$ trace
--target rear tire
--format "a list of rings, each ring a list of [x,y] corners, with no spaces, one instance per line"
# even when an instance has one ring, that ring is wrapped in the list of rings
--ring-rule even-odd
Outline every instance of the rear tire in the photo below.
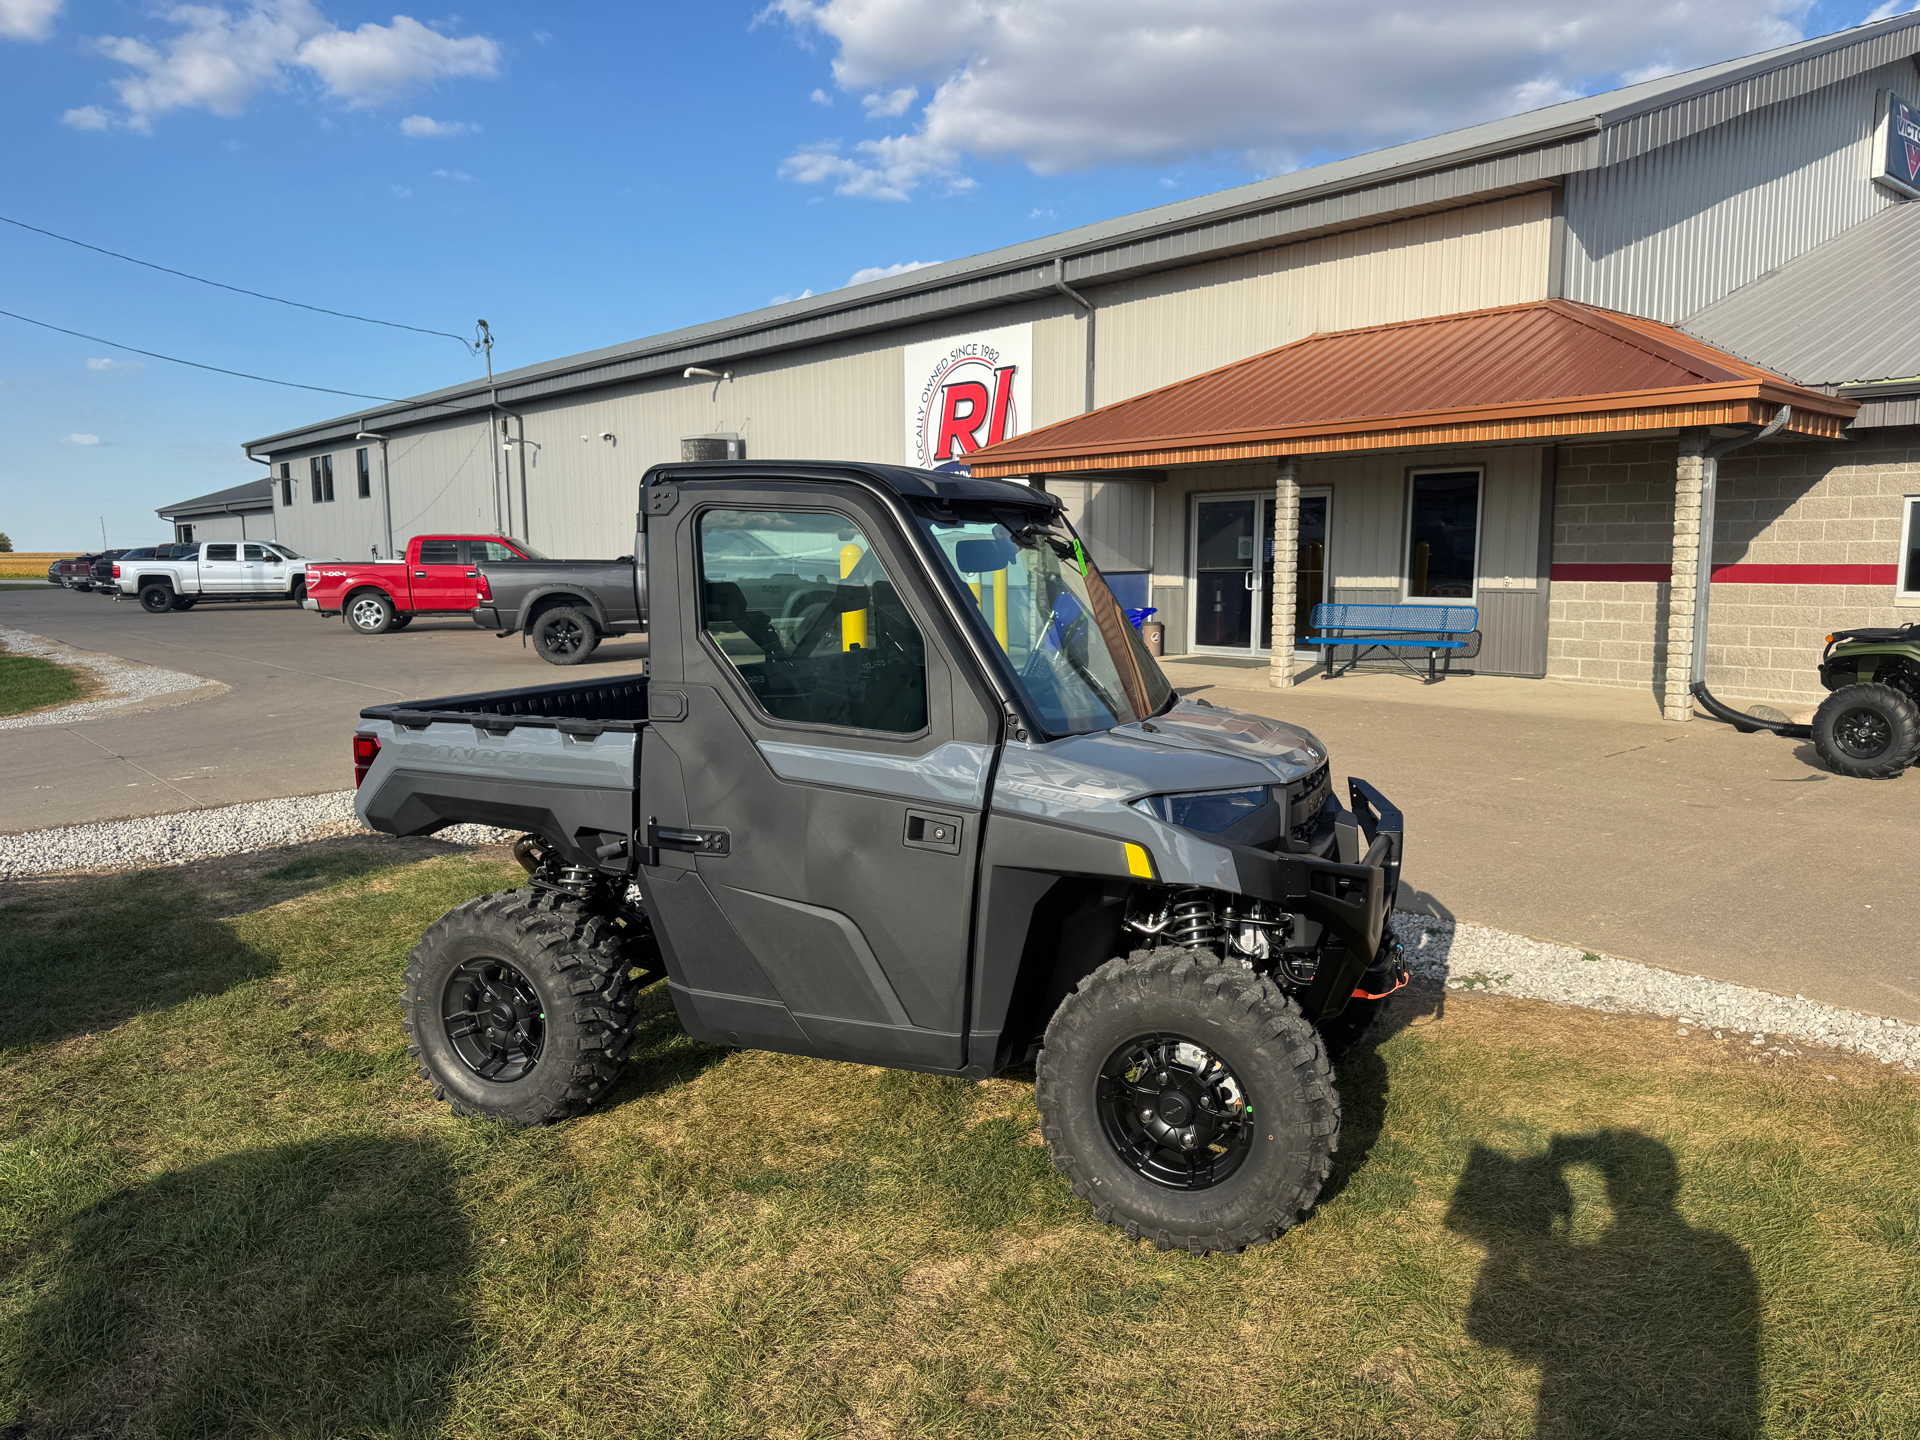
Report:
[[[534,623],[530,632],[535,650],[550,664],[565,666],[580,664],[590,657],[599,643],[599,636],[591,621],[577,609],[562,606],[543,612]]]
[[[1232,1252],[1271,1241],[1297,1222],[1318,1197],[1338,1141],[1340,1114],[1323,1041],[1296,1004],[1269,980],[1242,968],[1205,963],[1186,950],[1170,947],[1110,961],[1085,978],[1054,1013],[1037,1062],[1036,1098],[1054,1162],[1099,1219],[1162,1248]]]
[[[169,586],[155,583],[144,587],[138,595],[142,608],[151,614],[163,614],[175,608],[177,598]]]
[[[454,909],[428,930],[409,957],[402,990],[403,1026],[422,1077],[458,1115],[486,1115],[513,1126],[541,1126],[579,1114],[604,1096],[617,1080],[632,1044],[638,990],[643,976],[621,922],[589,911],[581,902],[515,889],[483,897]]]
[[[397,632],[403,630],[412,623],[415,618],[414,614],[404,614],[396,616],[388,628],[390,632]]]
[[[1876,682],[1844,686],[1830,693],[1816,712],[1811,729],[1814,745],[1824,765],[1839,774],[1856,778],[1892,778],[1901,775],[1916,759],[1921,723],[1915,703],[1896,688]]]
[[[357,632],[369,636],[382,634],[392,628],[396,615],[396,609],[388,597],[377,591],[364,591],[350,598],[345,607],[348,625]]]

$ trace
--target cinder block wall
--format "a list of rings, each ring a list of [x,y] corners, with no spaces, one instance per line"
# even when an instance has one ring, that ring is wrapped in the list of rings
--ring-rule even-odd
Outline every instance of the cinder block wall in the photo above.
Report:
[[[1739,451],[1720,462],[1714,552],[1716,565],[1890,565],[1898,563],[1903,496],[1917,494],[1917,430],[1905,427],[1863,431],[1837,446],[1766,444]],[[1747,699],[1817,703],[1824,694],[1814,670],[1826,635],[1837,628],[1898,625],[1916,620],[1921,606],[1895,603],[1890,586],[1736,583],[1713,585],[1707,655],[1708,682],[1717,693]]]
[[[1562,447],[1557,453],[1552,544],[1552,562],[1668,565],[1671,560],[1676,441],[1619,441]],[[1552,581],[1549,595],[1548,677],[1660,691],[1665,664],[1669,585],[1652,581]]]
[[[1921,492],[1916,429],[1906,427],[1867,431],[1834,445],[1793,442],[1753,446],[1720,461],[1713,563],[1723,565],[1895,565],[1898,555],[1903,497]],[[1815,704],[1824,694],[1814,671],[1825,635],[1837,628],[1914,622],[1921,608],[1894,602],[1892,586],[1715,583],[1712,590],[1707,656],[1708,682],[1722,697]],[[1553,557],[1555,565],[1589,563],[1665,565],[1671,560],[1675,442],[1624,442],[1563,446],[1557,454]],[[1664,581],[1555,581],[1550,594],[1548,675],[1555,678],[1659,690],[1664,667],[1669,585]]]

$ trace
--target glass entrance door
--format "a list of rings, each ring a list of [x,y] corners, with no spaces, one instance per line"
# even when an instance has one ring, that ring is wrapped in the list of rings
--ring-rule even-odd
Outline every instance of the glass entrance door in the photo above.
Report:
[[[1331,492],[1327,490],[1303,490],[1301,494],[1296,557],[1295,639],[1297,643],[1313,633],[1310,622],[1314,607],[1327,600],[1329,579],[1327,566],[1328,526]]]
[[[1194,504],[1194,597],[1191,648],[1198,652],[1258,655],[1266,652],[1273,640],[1271,583],[1274,499],[1271,494],[1196,496]]]

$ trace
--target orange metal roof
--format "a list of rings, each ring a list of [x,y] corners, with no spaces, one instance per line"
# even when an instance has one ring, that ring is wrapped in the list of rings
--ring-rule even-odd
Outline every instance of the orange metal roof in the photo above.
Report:
[[[1545,301],[1317,335],[1002,442],[966,457],[973,474],[984,476],[1109,469],[1426,445],[1515,441],[1570,435],[1765,422],[1784,404],[1794,407],[1788,429],[1810,436],[1838,437],[1859,405],[1801,387],[1661,323],[1564,300]]]

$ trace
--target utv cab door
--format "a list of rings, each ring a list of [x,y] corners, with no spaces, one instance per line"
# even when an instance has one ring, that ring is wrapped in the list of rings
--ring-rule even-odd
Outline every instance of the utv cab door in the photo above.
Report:
[[[670,513],[650,516],[651,724],[643,734],[639,817],[643,885],[658,918],[677,1006],[689,1031],[711,1041],[934,1071],[960,1069],[976,857],[997,732],[996,713],[962,663],[934,591],[890,511],[856,487],[710,482],[681,487]]]

